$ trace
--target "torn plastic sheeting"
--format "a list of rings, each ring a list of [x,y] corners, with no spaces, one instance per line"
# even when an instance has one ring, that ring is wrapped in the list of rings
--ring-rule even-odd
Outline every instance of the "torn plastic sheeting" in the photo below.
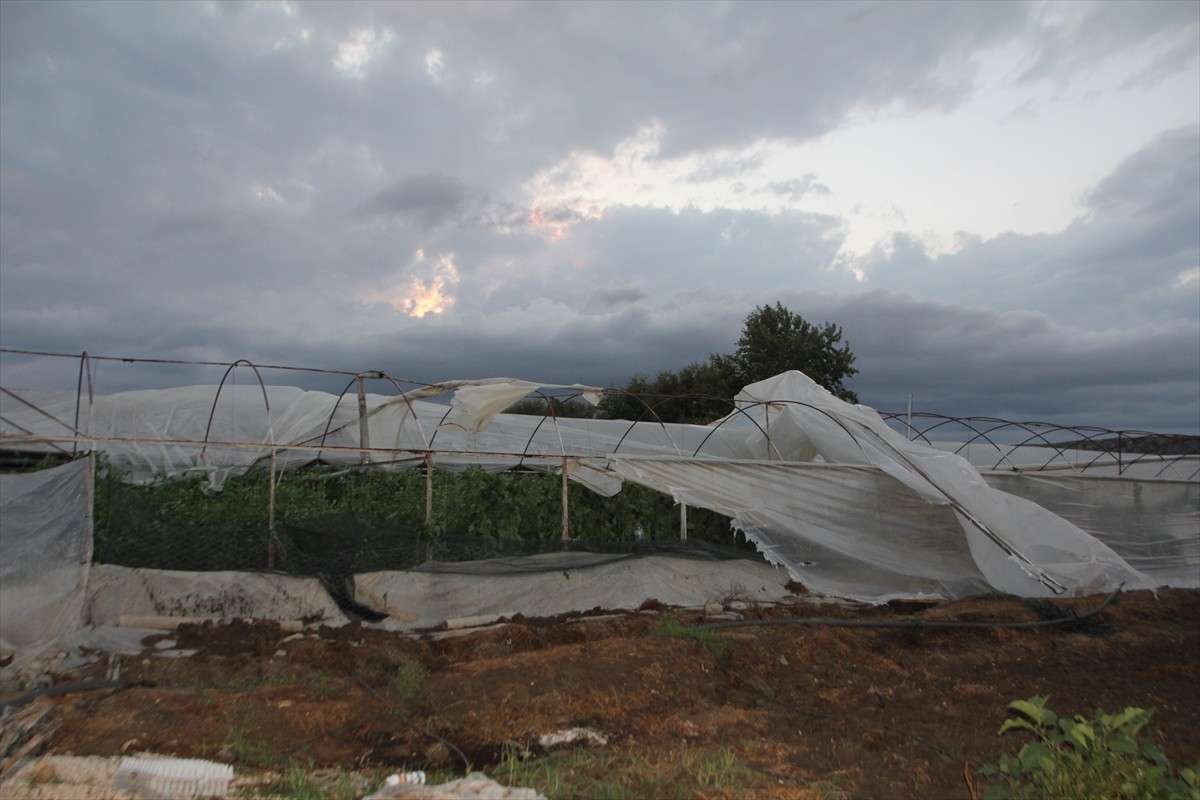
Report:
[[[445,424],[458,426],[468,431],[478,431],[487,425],[495,415],[539,389],[541,385],[529,382],[510,379],[494,379],[490,381],[456,386],[451,405],[453,410]]]
[[[798,371],[789,371],[746,387],[735,399],[748,420],[761,419],[760,430],[771,421],[770,413],[776,410],[776,430],[770,433],[772,442],[780,441],[786,446],[811,445],[825,462],[843,464],[867,464],[884,471],[933,503],[944,503],[953,507],[977,566],[996,590],[1027,596],[1109,590],[1122,582],[1131,588],[1152,588],[1155,583],[1083,530],[1038,505],[990,488],[967,459],[910,441],[889,428],[874,410],[842,401]],[[792,418],[791,424],[780,430],[779,418]],[[802,442],[787,441],[789,435],[802,437]]]
[[[733,526],[745,532],[770,562],[786,567],[793,578],[822,593],[879,603],[882,598],[935,595],[958,596],[970,589],[987,591],[989,586],[972,559],[950,509],[928,503],[883,472],[859,466],[680,460],[633,457],[613,459],[613,468],[627,479],[670,494],[679,502],[711,509],[731,517]]]
[[[1035,597],[1049,592],[996,545],[979,553],[949,507],[929,503],[882,471],[858,466],[632,457],[612,457],[613,468],[627,479],[670,494],[678,501],[724,513],[758,545],[770,561],[786,566],[794,578],[833,595],[877,602],[882,598],[934,594],[951,597],[989,587]],[[994,504],[981,512],[995,517],[1006,511],[1014,521],[1044,516],[1060,523],[1037,528],[1048,543],[1030,542],[1026,548],[1040,560],[1039,566],[1067,585],[1073,595],[1109,590],[1122,582],[1145,589],[1153,582],[1130,567],[1106,545],[1032,503],[996,491],[982,502]]]

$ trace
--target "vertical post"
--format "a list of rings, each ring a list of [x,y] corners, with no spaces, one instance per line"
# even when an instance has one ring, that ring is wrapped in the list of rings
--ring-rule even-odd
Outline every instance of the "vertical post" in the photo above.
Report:
[[[433,460],[433,452],[428,452],[425,457],[426,485],[425,534],[427,538],[426,557],[427,562],[433,562]]]
[[[94,550],[95,544],[95,498],[96,460],[95,449],[93,445],[88,453],[88,468],[86,513],[88,542],[87,553],[87,569],[91,570],[89,565],[95,556]]]
[[[370,448],[369,431],[365,393],[365,377],[359,374],[356,378],[359,420],[360,438],[360,447],[364,449],[360,453],[360,463],[366,463],[369,457],[366,449]]]
[[[562,497],[561,501],[562,513],[562,541],[565,542],[569,541],[569,503],[567,459],[564,456],[562,467]]]
[[[75,407],[74,424],[73,423],[74,435],[72,443],[72,455],[74,456],[77,452],[79,441],[78,437],[82,390],[82,381],[86,363],[87,363],[87,353],[85,350],[81,355]]]
[[[267,564],[268,570],[273,570],[275,565],[276,550],[275,533],[276,493],[277,453],[276,449],[272,447],[270,461],[269,480],[268,517],[268,541]]]
[[[770,403],[764,403],[762,407],[764,412],[763,418],[764,418],[765,435],[766,439],[765,445],[766,451],[766,460],[771,460],[772,445],[770,429],[771,421],[771,407]]]
[[[913,396],[910,392],[908,396],[907,407],[907,425],[906,436],[909,441],[911,441],[913,437],[912,420],[912,406]]]
[[[425,523],[428,530],[432,527],[433,519],[433,457],[432,453],[427,453],[425,457],[426,482],[425,493]]]
[[[688,508],[687,504],[680,502],[680,540],[688,540],[688,531],[687,514]]]

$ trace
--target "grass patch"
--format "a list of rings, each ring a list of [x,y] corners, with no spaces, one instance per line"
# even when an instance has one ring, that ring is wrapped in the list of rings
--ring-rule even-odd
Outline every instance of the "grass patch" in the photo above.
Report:
[[[223,749],[227,748],[236,762],[242,765],[263,768],[275,767],[278,763],[269,742],[248,736],[241,728],[230,724],[226,738],[223,744]]]
[[[663,620],[659,627],[654,633],[658,635],[695,640],[705,646],[715,657],[720,658],[724,653],[728,642],[711,630],[684,624],[670,618]]]
[[[648,756],[627,752],[599,752],[572,750],[534,758],[523,745],[511,741],[505,745],[501,761],[488,772],[494,780],[507,785],[533,788],[556,800],[576,798],[592,800],[641,800],[652,797],[669,800],[700,797],[711,798],[735,798],[780,791],[780,779],[739,763],[735,751],[727,747],[684,746],[664,757]],[[790,787],[786,796],[795,800],[826,800],[842,796],[840,792],[831,793],[820,787]]]
[[[388,682],[388,694],[391,700],[398,703],[415,699],[423,693],[428,673],[426,669],[418,660],[406,660],[398,666]]]
[[[262,782],[251,786],[240,787],[235,796],[247,800],[262,798],[285,798],[289,800],[355,800],[374,790],[382,783],[382,779],[374,779],[358,774],[327,770],[316,770],[310,763],[292,761],[282,773],[268,773]]]

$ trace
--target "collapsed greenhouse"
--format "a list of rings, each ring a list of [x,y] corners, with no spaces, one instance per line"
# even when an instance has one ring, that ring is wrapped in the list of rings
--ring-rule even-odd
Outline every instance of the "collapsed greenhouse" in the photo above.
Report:
[[[0,391],[0,451],[71,456],[63,466],[0,477],[0,639],[17,666],[79,648],[120,648],[123,633],[152,617],[336,618],[342,613],[402,629],[512,613],[549,615],[577,608],[635,608],[645,600],[703,603],[716,580],[768,597],[792,581],[817,594],[871,603],[907,598],[958,598],[996,591],[1024,597],[1079,596],[1125,588],[1200,587],[1200,456],[1137,454],[1029,434],[1003,445],[977,426],[964,441],[940,441],[892,428],[872,409],[843,402],[797,371],[744,387],[728,415],[705,426],[637,421],[542,417],[504,413],[516,401],[548,392],[569,392],[594,403],[605,390],[586,386],[553,386],[504,378],[444,382],[386,395],[365,392],[365,379],[387,379],[381,374],[358,375],[341,395],[268,384],[256,381],[96,394],[73,391]],[[350,596],[329,604],[338,587],[312,578],[330,565],[296,568],[275,530],[274,489],[280,475],[316,464],[339,470],[420,470],[432,498],[437,470],[529,471],[561,476],[561,529],[550,552],[449,566],[429,558],[417,566],[380,565],[366,572],[354,558],[332,570]],[[124,566],[94,560],[92,501],[98,459],[132,483],[200,475],[214,493],[233,477],[256,469],[269,475],[271,528],[266,569],[207,571]],[[665,494],[680,508],[680,537],[686,538],[688,508],[721,514],[760,554],[757,561],[684,558],[641,559],[638,566],[586,547],[586,533],[571,529],[568,481],[609,497],[631,483]]]

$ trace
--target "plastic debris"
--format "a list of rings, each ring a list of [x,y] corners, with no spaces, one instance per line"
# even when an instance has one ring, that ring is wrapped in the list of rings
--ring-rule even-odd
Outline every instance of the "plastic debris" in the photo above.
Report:
[[[603,734],[588,728],[575,727],[544,734],[539,737],[539,744],[546,749],[551,749],[562,746],[581,744],[589,746],[597,746],[604,747],[607,743],[607,739]]]
[[[407,773],[390,775],[385,782],[385,786],[395,786],[401,784],[407,784],[424,785],[426,782],[426,775],[424,771],[412,771]]]
[[[232,766],[199,759],[136,757],[124,757],[120,765],[114,780],[116,788],[147,797],[200,798],[218,798],[226,795],[234,774]]]
[[[531,788],[505,786],[478,772],[473,772],[462,778],[442,784],[430,785],[401,781],[399,775],[391,776],[398,779],[393,783],[390,779],[375,793],[367,796],[363,800],[462,800],[467,797],[476,800],[548,800],[540,792]]]

